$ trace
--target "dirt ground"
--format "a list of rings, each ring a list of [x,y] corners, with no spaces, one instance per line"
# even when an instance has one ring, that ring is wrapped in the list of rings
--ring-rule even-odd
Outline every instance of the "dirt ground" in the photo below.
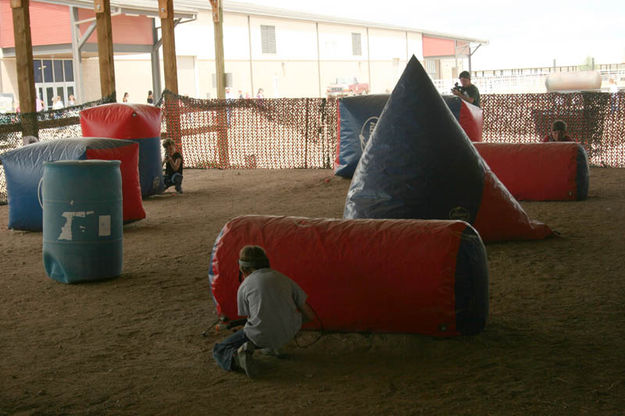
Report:
[[[211,356],[212,345],[227,333],[207,330],[216,318],[207,276],[210,250],[221,227],[233,216],[252,213],[320,217],[341,217],[349,182],[325,170],[185,170],[184,194],[153,197],[143,202],[149,217],[124,228],[124,272],[120,278],[97,283],[65,285],[47,278],[42,267],[42,234],[7,230],[8,206],[0,206],[0,249],[2,253],[0,284],[0,415],[94,414],[131,415],[283,415],[287,414],[342,415],[609,415],[625,414],[625,169],[592,169],[589,199],[581,202],[522,202],[530,217],[545,222],[562,234],[560,238],[529,242],[487,244],[490,276],[490,317],[485,331],[478,336],[443,339],[401,334],[336,334],[303,333],[286,349],[287,359],[264,358],[261,362],[263,373],[257,381],[218,369]]]

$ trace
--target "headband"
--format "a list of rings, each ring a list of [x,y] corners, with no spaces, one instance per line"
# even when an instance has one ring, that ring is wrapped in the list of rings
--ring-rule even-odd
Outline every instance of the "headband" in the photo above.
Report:
[[[240,266],[248,268],[252,268],[257,267],[258,263],[259,262],[252,261],[248,261],[240,259],[239,258],[238,262]]]

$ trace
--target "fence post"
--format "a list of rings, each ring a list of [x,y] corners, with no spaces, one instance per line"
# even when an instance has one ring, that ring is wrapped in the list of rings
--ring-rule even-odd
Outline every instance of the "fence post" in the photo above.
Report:
[[[220,168],[225,169],[229,167],[229,156],[228,133],[228,124],[233,121],[229,119],[232,116],[228,114],[229,110],[227,102],[229,100],[218,100],[223,102],[224,106],[218,109],[217,114],[218,131],[217,132],[217,148]]]
[[[309,129],[309,98],[305,98],[305,137],[304,161],[304,168],[307,169],[308,167],[308,151]]]

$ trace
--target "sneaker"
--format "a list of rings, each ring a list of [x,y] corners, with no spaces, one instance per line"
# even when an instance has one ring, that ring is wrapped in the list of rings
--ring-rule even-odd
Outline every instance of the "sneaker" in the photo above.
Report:
[[[265,355],[270,356],[277,358],[284,358],[285,356],[279,349],[267,348],[264,348],[260,349],[260,352]]]
[[[249,378],[255,378],[258,374],[257,364],[253,357],[254,349],[255,351],[254,345],[250,342],[245,342],[237,351],[238,364],[240,368],[244,370],[246,374]]]

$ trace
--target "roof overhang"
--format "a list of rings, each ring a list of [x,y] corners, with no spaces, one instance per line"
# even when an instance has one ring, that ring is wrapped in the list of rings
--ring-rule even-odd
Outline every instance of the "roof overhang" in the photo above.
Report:
[[[224,0],[222,4],[223,12],[257,16],[280,18],[313,22],[365,27],[375,29],[384,29],[421,33],[426,36],[463,41],[485,45],[489,43],[488,40],[447,33],[443,33],[422,28],[410,27],[349,18],[311,13],[242,2],[228,0]],[[203,11],[211,10],[210,3],[208,0],[174,0],[174,6],[179,3],[180,7]]]
[[[110,0],[111,12],[116,11],[122,14],[133,16],[139,16],[140,15],[150,17],[159,17],[158,3],[154,0]],[[92,10],[94,6],[93,0],[36,0],[44,3],[69,6]],[[174,0],[174,18],[179,19],[195,19],[197,15],[198,11],[193,9],[177,7]]]

